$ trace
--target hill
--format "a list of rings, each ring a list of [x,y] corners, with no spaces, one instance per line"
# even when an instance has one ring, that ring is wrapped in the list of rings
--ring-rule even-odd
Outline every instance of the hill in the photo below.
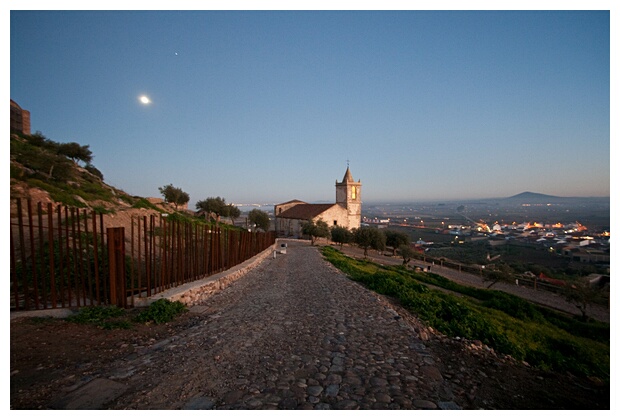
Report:
[[[66,205],[72,207],[91,209],[107,215],[139,211],[141,215],[145,211],[160,213],[173,213],[176,209],[162,200],[155,205],[143,197],[133,196],[119,189],[105,183],[103,174],[91,164],[92,154],[88,146],[82,146],[76,143],[59,143],[47,138],[40,133],[28,135],[12,132],[10,139],[10,185],[11,215],[15,210],[15,198],[30,199],[35,204],[39,202],[44,205],[48,203]]]
[[[504,200],[508,200],[531,201],[545,201],[552,200],[560,198],[560,197],[549,195],[539,193],[529,192],[523,192],[513,196],[505,198]]]
[[[543,194],[527,191],[529,192],[523,192],[506,198],[500,199],[500,202],[511,204],[575,204],[583,202],[609,202],[609,197],[566,197]]]
[[[133,196],[104,182],[102,173],[91,164],[91,153],[88,146],[82,146],[76,143],[59,143],[46,138],[39,133],[29,136],[12,132],[10,140],[10,207],[11,219],[17,216],[17,199],[31,200],[33,207],[40,203],[45,207],[48,203],[92,210],[103,214],[104,227],[121,227],[130,228],[134,217],[175,213],[175,208],[161,200],[155,204],[143,197]]]

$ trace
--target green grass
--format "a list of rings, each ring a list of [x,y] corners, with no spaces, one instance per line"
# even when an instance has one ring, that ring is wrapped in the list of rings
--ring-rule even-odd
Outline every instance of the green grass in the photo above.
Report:
[[[119,319],[125,314],[124,310],[115,306],[92,306],[82,308],[78,313],[69,317],[68,321],[80,324],[94,325],[104,329],[127,329],[131,327],[131,324],[127,321],[123,319]]]
[[[160,299],[150,304],[148,308],[140,313],[136,318],[137,322],[147,323],[152,322],[156,324],[160,324],[169,322],[174,319],[178,315],[187,311],[186,306],[180,302],[176,301],[173,302],[165,299]]]
[[[150,209],[155,210],[159,212],[160,212],[164,211],[149,201],[145,198],[140,198],[131,206],[134,208],[141,209],[139,208]]]
[[[24,182],[30,186],[39,188],[48,192],[54,201],[80,208],[86,206],[77,196],[88,202],[98,201],[114,202],[115,194],[111,188],[105,186],[100,180],[93,177],[89,174],[84,174],[76,164],[70,159],[45,146],[48,142],[42,142],[43,146],[31,143],[29,139],[11,136],[10,142],[11,160],[11,177]]]
[[[125,309],[114,306],[90,306],[81,308],[78,312],[67,319],[70,322],[86,325],[93,325],[103,329],[130,329],[133,323],[150,323],[161,324],[169,322],[179,315],[187,311],[186,306],[179,302],[173,302],[163,299],[161,299],[151,304],[146,308],[139,311],[138,315],[131,317],[129,313]]]
[[[609,324],[593,322],[585,323],[536,306],[522,299],[502,292],[470,288],[456,284],[440,276],[433,274],[418,273],[398,267],[384,267],[370,262],[355,260],[330,247],[325,247],[322,252],[326,259],[354,280],[379,293],[397,298],[402,306],[432,327],[449,336],[479,340],[498,351],[542,369],[560,372],[568,372],[582,376],[594,376],[609,382],[610,367]],[[461,297],[427,286],[434,285],[466,295]]]

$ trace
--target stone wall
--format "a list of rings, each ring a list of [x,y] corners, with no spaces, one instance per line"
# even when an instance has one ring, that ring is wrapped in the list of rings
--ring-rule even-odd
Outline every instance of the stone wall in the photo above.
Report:
[[[165,291],[149,297],[139,298],[135,299],[135,307],[144,307],[160,299],[166,299],[172,301],[179,301],[189,307],[199,304],[210,296],[226,288],[233,282],[254,268],[267,258],[274,258],[278,243],[277,240],[275,245],[271,246],[264,251],[244,262],[223,272],[171,289]]]
[[[21,108],[17,103],[11,100],[10,106],[10,128],[13,130],[19,131],[26,135],[30,135],[31,133],[30,112]]]

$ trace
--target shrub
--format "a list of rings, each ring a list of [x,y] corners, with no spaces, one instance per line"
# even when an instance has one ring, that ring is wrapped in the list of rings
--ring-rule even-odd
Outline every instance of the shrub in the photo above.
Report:
[[[113,306],[89,306],[81,308],[78,313],[69,317],[68,316],[68,321],[80,324],[86,324],[93,325],[105,329],[128,329],[131,325],[128,321],[120,319],[114,319],[125,315],[124,309]]]
[[[86,164],[84,168],[91,174],[95,176],[101,180],[102,182],[104,179],[104,177],[101,171],[99,170],[94,166],[89,163],[87,164]]]
[[[132,208],[136,208],[138,209],[142,208],[155,210],[161,212],[162,210],[146,199],[144,198],[139,198],[132,206]]]
[[[188,310],[185,305],[177,301],[173,302],[165,299],[159,299],[150,305],[136,317],[136,322],[146,323],[153,322],[156,324],[160,324],[169,322],[175,318],[178,315]]]
[[[95,206],[93,206],[92,209],[95,212],[101,214],[114,214],[117,212],[113,209],[109,209],[103,206],[99,205]]]

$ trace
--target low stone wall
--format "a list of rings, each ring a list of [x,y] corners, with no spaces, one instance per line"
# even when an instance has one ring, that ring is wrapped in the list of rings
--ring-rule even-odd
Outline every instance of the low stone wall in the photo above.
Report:
[[[276,243],[257,255],[244,262],[225,271],[157,294],[149,297],[138,297],[134,298],[134,307],[146,307],[155,301],[163,298],[172,301],[179,301],[190,307],[195,305],[219,291],[224,289],[234,281],[253,269],[267,258],[273,258],[279,247],[278,239],[276,239]],[[26,311],[19,311],[11,312],[10,316],[11,320],[26,317],[44,317],[65,318],[75,313],[75,308],[59,308],[57,309]],[[291,240],[279,240],[285,243]]]
[[[189,307],[196,305],[217,292],[224,289],[233,282],[254,268],[267,258],[273,258],[277,248],[278,243],[276,239],[276,244],[272,246],[241,264],[240,264],[225,271],[169,290],[148,297],[138,298],[134,301],[134,307],[144,307],[149,305],[153,302],[163,298],[172,301],[179,301]]]

